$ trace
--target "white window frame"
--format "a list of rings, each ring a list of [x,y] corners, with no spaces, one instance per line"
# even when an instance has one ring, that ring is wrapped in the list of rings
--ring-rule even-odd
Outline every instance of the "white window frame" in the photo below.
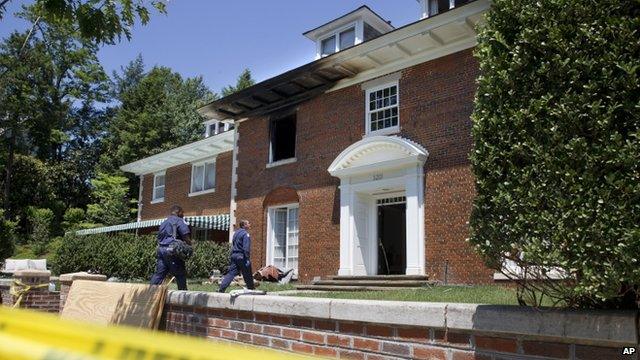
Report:
[[[229,130],[232,124],[228,122],[224,122],[216,120],[209,120],[205,122],[204,121],[205,127],[205,138],[216,135],[220,134]],[[211,128],[212,124],[214,128],[214,130],[215,131],[211,132]]]
[[[433,16],[438,14],[438,13],[434,7],[437,6],[437,1],[433,0],[420,0],[421,12],[421,18],[425,18]],[[449,9],[451,9],[455,8],[455,0],[449,0]]]
[[[216,157],[192,163],[191,175],[189,185],[189,192],[188,196],[191,197],[211,193],[215,192],[216,187],[217,183],[217,175],[216,177],[217,168]],[[205,185],[206,171],[206,164],[211,164],[209,163],[213,163],[214,169],[214,187],[210,189],[204,189]],[[203,176],[201,180],[202,182],[202,186],[203,190],[194,192],[193,189],[195,168],[200,166],[204,166],[203,172]]]
[[[300,212],[299,203],[291,203],[289,204],[271,206],[267,208],[267,238],[266,261],[267,265],[274,265],[274,260],[273,247],[275,235],[275,231],[273,221],[275,221],[275,211],[279,209],[287,209],[287,223],[285,232],[286,234],[284,259],[285,257],[285,268],[288,264],[289,258],[287,255],[289,243],[289,211],[292,209],[297,209],[298,213],[298,254],[297,258],[298,262],[298,267],[294,268],[294,278],[298,278],[298,273],[300,262]]]
[[[154,204],[164,202],[165,197],[156,198],[155,195],[156,193],[156,189],[162,187],[166,196],[166,171],[160,171],[162,172],[158,172],[154,173],[153,182],[152,192],[151,196],[152,200],[151,199],[151,204]],[[163,176],[164,178],[164,185],[158,186],[157,183],[157,177],[159,176]]]
[[[354,44],[352,47],[357,45],[362,42],[363,34],[363,26],[362,21],[355,21],[345,25],[317,39],[317,58],[326,57],[334,54],[342,50],[340,47],[340,33],[353,27],[355,35]],[[323,55],[322,52],[322,42],[334,35],[336,39],[335,44],[335,52],[331,54]]]
[[[365,109],[366,135],[386,135],[398,133],[401,129],[400,124],[401,124],[400,113],[400,92],[399,81],[390,82],[370,88],[365,90]],[[392,108],[397,106],[398,110],[398,125],[382,129],[371,131],[371,113]],[[377,109],[372,111],[370,108],[370,93],[392,87],[396,85],[396,93],[397,101],[395,105]]]

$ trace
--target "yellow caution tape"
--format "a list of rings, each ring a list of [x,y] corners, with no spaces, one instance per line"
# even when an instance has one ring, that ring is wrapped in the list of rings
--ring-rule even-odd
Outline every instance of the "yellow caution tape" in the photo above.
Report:
[[[47,283],[35,285],[27,285],[18,280],[14,280],[12,285],[10,289],[10,294],[18,297],[13,306],[14,308],[18,308],[22,301],[24,295],[33,289],[47,287],[50,285]]]
[[[104,360],[108,359],[129,360],[216,360],[220,359],[249,360],[278,360],[311,359],[309,357],[262,348],[229,343],[209,341],[192,337],[127,327],[106,326],[61,319],[55,315],[24,310],[0,307],[0,360]]]

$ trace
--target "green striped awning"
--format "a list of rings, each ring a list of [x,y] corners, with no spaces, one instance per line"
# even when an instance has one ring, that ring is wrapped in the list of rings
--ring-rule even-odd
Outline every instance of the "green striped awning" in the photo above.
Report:
[[[227,231],[229,230],[230,218],[229,214],[220,214],[218,215],[194,216],[186,216],[183,220],[193,228],[210,229]],[[161,219],[156,219],[130,223],[82,230],[76,231],[76,235],[88,235],[92,234],[116,232],[139,229],[159,226],[166,218]]]

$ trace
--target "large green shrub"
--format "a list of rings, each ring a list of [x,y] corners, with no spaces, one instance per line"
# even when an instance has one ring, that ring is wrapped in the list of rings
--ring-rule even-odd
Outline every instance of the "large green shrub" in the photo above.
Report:
[[[126,233],[119,233],[115,234],[99,234],[86,236],[66,235],[56,253],[53,263],[53,272],[58,274],[81,271],[94,271],[103,274],[124,279],[149,279],[154,271],[156,260],[156,236],[138,236]],[[192,278],[204,278],[209,276],[213,270],[220,269],[227,265],[229,249],[227,244],[218,244],[208,241],[195,242],[194,255],[187,264],[188,275]]]
[[[529,280],[520,281],[521,294],[544,294],[569,306],[603,307],[633,306],[634,289],[640,282],[640,33],[640,2],[633,0],[495,0],[480,35],[476,54],[479,60],[481,72],[473,117],[474,150],[472,157],[477,193],[471,220],[472,234],[470,239],[489,265],[498,270],[504,258],[509,258],[532,273]],[[566,281],[562,283],[552,280],[548,269],[566,271]],[[523,301],[534,299],[522,296]]]

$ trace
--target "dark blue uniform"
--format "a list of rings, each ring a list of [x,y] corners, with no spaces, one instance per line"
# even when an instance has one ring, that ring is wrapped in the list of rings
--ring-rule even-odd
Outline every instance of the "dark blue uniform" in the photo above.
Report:
[[[186,281],[186,268],[183,260],[169,253],[167,248],[174,240],[174,225],[176,229],[175,233],[178,240],[183,240],[190,233],[190,229],[183,219],[175,215],[171,215],[160,225],[157,239],[158,243],[157,254],[156,270],[151,280],[152,285],[160,285],[168,274],[172,274],[176,279],[179,290],[187,290]]]
[[[235,277],[237,275],[241,272],[248,289],[254,289],[254,285],[252,275],[250,259],[250,255],[251,239],[246,229],[240,228],[233,235],[229,270],[221,282],[219,291],[223,293]]]

